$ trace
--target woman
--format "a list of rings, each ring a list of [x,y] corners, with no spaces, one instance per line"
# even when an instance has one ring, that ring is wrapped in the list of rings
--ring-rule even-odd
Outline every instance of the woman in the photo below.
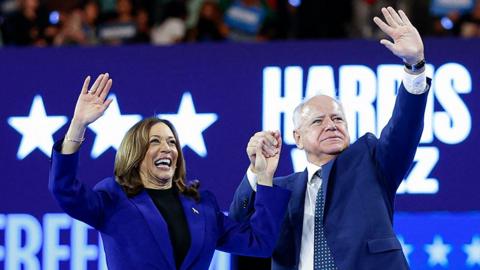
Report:
[[[278,163],[279,150],[281,145],[280,138],[276,149],[259,149],[258,155],[262,157],[254,168],[261,180],[258,187],[255,206],[256,212],[246,223],[236,223],[222,214],[212,193],[198,191],[198,182],[188,186],[185,183],[185,166],[182,152],[174,127],[167,121],[156,118],[147,118],[134,125],[126,134],[117,152],[115,163],[115,177],[105,178],[92,189],[76,180],[78,153],[86,127],[100,117],[112,101],[105,99],[113,83],[108,74],[101,74],[89,90],[89,76],[85,81],[76,105],[74,116],[63,142],[58,142],[54,145],[49,183],[49,188],[62,208],[70,215],[94,227],[101,233],[107,258],[107,265],[111,269],[208,269],[213,253],[215,249],[252,256],[270,256],[272,252],[290,195],[288,191],[272,186],[272,177]]]

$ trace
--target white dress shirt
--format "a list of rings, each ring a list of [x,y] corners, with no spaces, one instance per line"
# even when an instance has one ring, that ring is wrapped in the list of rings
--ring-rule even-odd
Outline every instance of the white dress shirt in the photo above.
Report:
[[[314,248],[314,237],[315,215],[315,210],[317,194],[320,188],[323,180],[319,177],[315,177],[315,174],[321,167],[314,165],[316,164],[308,163],[307,166],[308,178],[304,203],[304,212],[301,243],[299,263],[299,270],[313,270]]]
[[[425,71],[423,72],[415,75],[404,72],[403,83],[404,86],[407,91],[412,94],[419,95],[425,93],[429,88],[427,87],[426,76]]]
[[[318,177],[313,178],[315,174],[321,167],[309,162],[307,164],[308,180],[306,190],[304,205],[304,214],[302,230],[299,264],[298,270],[313,270],[314,246],[314,219],[316,199],[318,191],[323,180]],[[426,80],[426,76],[425,72],[415,75],[409,74],[405,71],[403,82],[405,88],[409,93],[417,95],[424,93],[428,90]],[[249,168],[247,171],[247,178],[253,190],[256,191],[257,181],[256,175]]]

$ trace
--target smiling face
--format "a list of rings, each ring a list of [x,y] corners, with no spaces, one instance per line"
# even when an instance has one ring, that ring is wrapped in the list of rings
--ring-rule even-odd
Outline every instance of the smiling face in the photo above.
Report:
[[[171,129],[165,124],[160,122],[152,126],[149,133],[148,149],[140,165],[140,176],[145,188],[162,189],[170,188],[172,185],[172,180],[174,176],[177,164],[178,152],[176,139]]]
[[[312,98],[305,103],[298,113],[299,113],[297,126],[294,132],[294,137],[298,148],[305,150],[308,161],[317,165],[323,165],[347,148],[350,140],[344,114],[340,105],[332,98],[324,95],[320,95]]]

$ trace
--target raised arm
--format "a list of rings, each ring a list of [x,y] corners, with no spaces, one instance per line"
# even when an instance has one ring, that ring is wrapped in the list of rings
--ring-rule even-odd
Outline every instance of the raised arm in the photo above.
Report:
[[[90,83],[90,75],[86,78],[83,85],[75,107],[74,115],[64,140],[61,150],[62,154],[70,154],[76,152],[79,148],[84,139],[84,134],[87,126],[97,120],[101,116],[108,107],[112,101],[111,99],[106,99],[112,85],[112,81],[109,77],[108,73],[100,74],[90,89],[88,88]]]
[[[398,93],[392,116],[382,132],[375,149],[375,157],[379,168],[393,197],[396,191],[412,162],[423,130],[423,125],[424,115],[428,92],[428,87],[424,73],[425,69],[424,64],[424,48],[422,40],[417,30],[410,22],[408,18],[402,10],[397,12],[390,7],[381,9],[386,22],[377,17],[373,18],[375,22],[393,41],[383,39],[379,41],[395,55],[401,58],[407,66],[417,66],[412,69],[405,68],[406,75]]]
[[[99,76],[91,88],[88,91],[90,76],[85,79],[82,89],[75,108],[75,112],[68,131],[63,141],[55,143],[52,153],[52,160],[49,178],[49,188],[62,209],[71,216],[97,228],[101,222],[103,210],[103,205],[102,194],[93,190],[81,182],[77,180],[78,150],[83,140],[84,133],[87,125],[93,122],[101,116],[111,102],[111,100],[105,100],[112,85],[112,81],[107,73]]]

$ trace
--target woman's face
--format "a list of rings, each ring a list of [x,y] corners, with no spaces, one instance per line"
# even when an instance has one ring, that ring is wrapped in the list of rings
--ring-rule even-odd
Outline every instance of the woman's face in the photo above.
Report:
[[[156,123],[150,130],[148,148],[144,158],[140,166],[140,174],[142,181],[146,187],[150,187],[146,183],[162,186],[166,185],[170,186],[175,172],[177,162],[178,152],[176,145],[176,140],[174,135],[170,128],[165,123]]]

